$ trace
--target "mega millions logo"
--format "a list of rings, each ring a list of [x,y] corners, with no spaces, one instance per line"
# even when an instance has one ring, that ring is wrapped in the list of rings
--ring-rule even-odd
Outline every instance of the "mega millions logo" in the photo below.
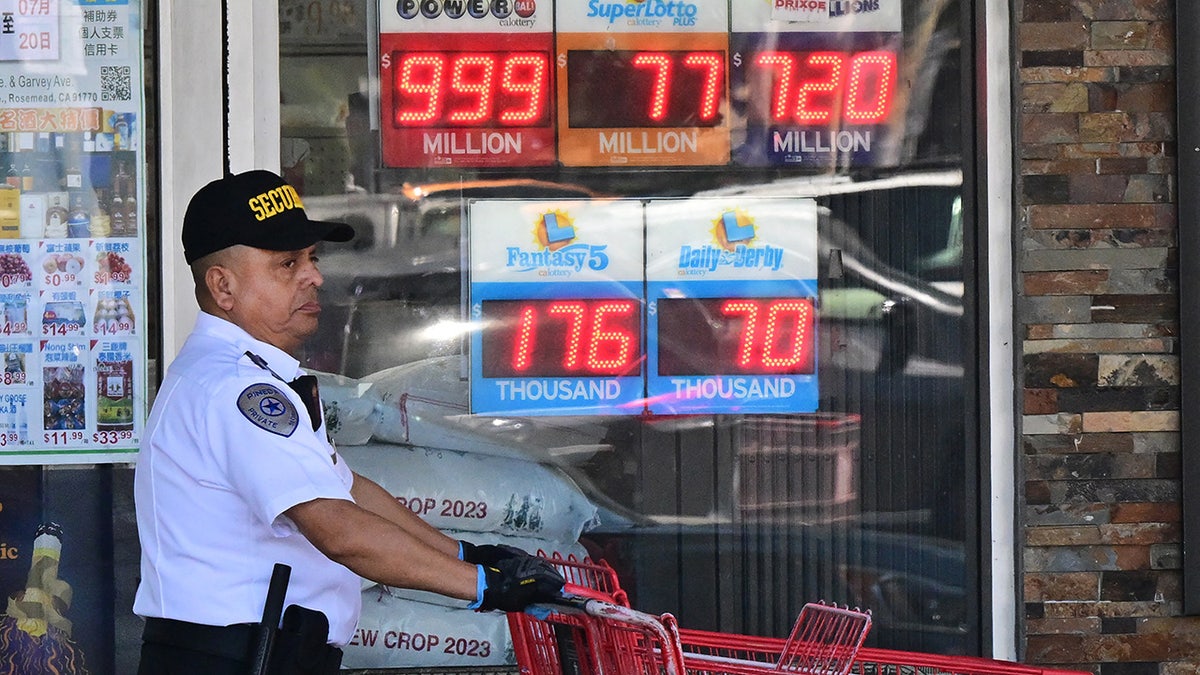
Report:
[[[834,17],[879,12],[881,7],[897,0],[762,0],[771,6],[776,15],[774,18],[798,20],[804,20],[805,16],[814,18],[821,16]]]
[[[535,271],[542,276],[566,276],[587,268],[594,271],[600,271],[608,268],[609,260],[605,245],[598,245],[579,242],[575,221],[567,211],[555,209],[540,214],[534,225],[532,232],[535,248],[530,250],[515,246],[506,247],[506,267],[521,272]]]

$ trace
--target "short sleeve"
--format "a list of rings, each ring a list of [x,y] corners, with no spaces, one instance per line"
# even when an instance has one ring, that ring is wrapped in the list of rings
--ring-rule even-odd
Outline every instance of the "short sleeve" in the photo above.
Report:
[[[223,389],[209,416],[210,433],[221,440],[230,485],[247,503],[249,508],[281,535],[295,530],[289,520],[279,516],[294,505],[321,498],[351,500],[352,475],[327,441],[312,429],[307,419],[298,409],[298,396],[282,383],[258,382],[241,382]]]

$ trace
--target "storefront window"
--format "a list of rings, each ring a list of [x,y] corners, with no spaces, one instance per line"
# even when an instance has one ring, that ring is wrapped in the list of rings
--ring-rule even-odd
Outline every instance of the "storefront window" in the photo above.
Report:
[[[967,3],[949,0],[798,3],[824,8],[813,12],[738,0],[571,2],[357,2],[280,0],[283,171],[303,192],[310,215],[352,223],[359,236],[322,252],[324,326],[303,357],[319,373],[336,441],[349,462],[438,526],[461,535],[608,561],[639,610],[676,613],[684,627],[785,636],[804,602],[821,599],[873,610],[870,645],[947,653],[977,653],[981,647],[975,380],[975,338],[974,197],[963,177],[971,134]],[[511,663],[500,625],[480,616],[446,618],[426,604],[374,587],[345,665],[358,668]],[[409,624],[495,647],[436,659],[416,645],[383,645],[381,635]],[[609,274],[550,255],[584,239],[598,235]],[[532,278],[503,277],[504,257],[527,255]],[[520,353],[519,339],[543,341]]]
[[[137,641],[141,623],[129,612],[138,548],[123,480],[139,443],[160,343],[154,301],[158,287],[156,202],[146,187],[156,173],[153,123],[147,122],[155,89],[143,76],[154,69],[144,50],[154,19],[139,0],[76,0],[59,2],[5,2],[0,13],[0,170],[6,174],[0,187],[0,359],[0,551],[0,672],[130,673],[127,644]]]

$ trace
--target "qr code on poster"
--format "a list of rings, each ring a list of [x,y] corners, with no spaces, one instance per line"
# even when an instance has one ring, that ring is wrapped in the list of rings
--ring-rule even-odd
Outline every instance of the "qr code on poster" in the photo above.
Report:
[[[101,100],[106,101],[128,101],[132,99],[131,84],[131,78],[132,70],[131,66],[101,66]]]

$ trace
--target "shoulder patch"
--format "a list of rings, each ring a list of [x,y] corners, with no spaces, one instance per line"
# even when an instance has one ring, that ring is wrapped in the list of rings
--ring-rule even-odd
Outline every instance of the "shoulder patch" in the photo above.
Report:
[[[255,384],[244,389],[237,399],[237,407],[244,417],[257,426],[267,431],[287,438],[296,430],[299,420],[297,408],[278,387],[268,384]]]

